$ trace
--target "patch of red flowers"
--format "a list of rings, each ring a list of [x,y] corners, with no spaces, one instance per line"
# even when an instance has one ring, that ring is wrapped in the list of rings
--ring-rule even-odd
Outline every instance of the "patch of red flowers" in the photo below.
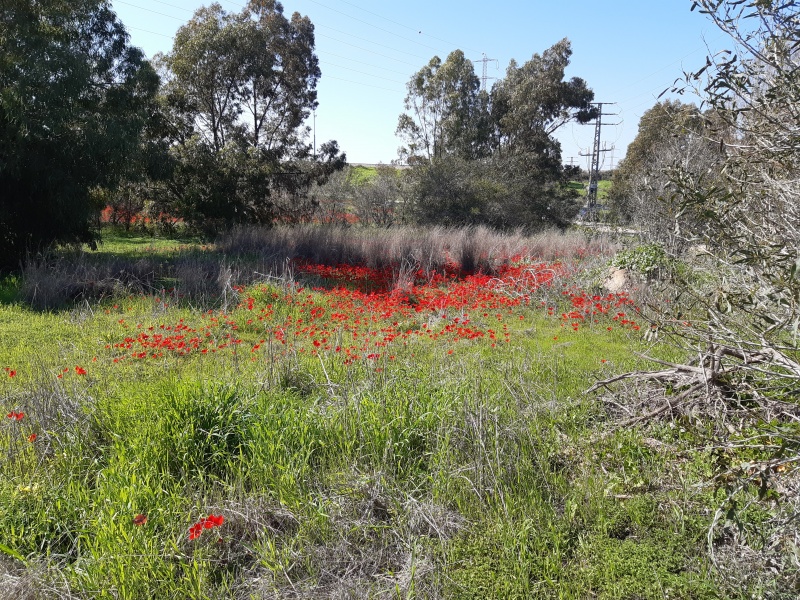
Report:
[[[269,287],[254,289],[237,288],[243,299],[232,313],[209,311],[201,315],[201,322],[191,326],[185,322],[135,325],[136,333],[124,332],[119,341],[105,346],[114,353],[113,362],[154,360],[198,354],[237,353],[243,343],[252,361],[259,360],[259,355],[267,355],[268,360],[294,353],[335,357],[345,365],[374,360],[388,353],[385,349],[393,345],[407,345],[418,339],[438,340],[450,346],[461,342],[484,343],[493,348],[510,341],[509,319],[518,323],[525,320],[519,309],[529,306],[538,290],[552,287],[556,278],[567,273],[568,268],[560,263],[517,262],[504,265],[491,275],[465,272],[453,263],[439,273],[412,272],[406,285],[397,288],[396,275],[391,267],[379,269],[344,264],[333,266],[296,262],[296,269],[326,281],[326,287],[314,288],[314,294],[302,288],[282,291]],[[638,311],[627,294],[592,295],[575,288],[563,288],[563,302],[541,302],[542,309],[576,331],[582,326],[601,321],[634,330],[640,326],[625,314]],[[135,327],[120,320],[120,328],[129,330]],[[556,307],[565,303],[569,306],[563,313]]]
[[[13,378],[17,375],[17,371],[14,369],[9,368],[11,367],[5,367],[4,369],[6,373],[7,373],[9,378]]]
[[[224,515],[219,515],[209,514],[209,516],[201,519],[190,527],[188,539],[190,540],[194,540],[198,538],[205,529],[209,529],[221,526],[224,522]]]
[[[79,375],[84,376],[87,374],[87,370],[84,368],[76,365],[75,368],[75,372]]]
[[[7,414],[7,418],[11,419],[12,420],[18,421],[22,420],[25,416],[25,412],[17,412],[11,411],[11,412]]]

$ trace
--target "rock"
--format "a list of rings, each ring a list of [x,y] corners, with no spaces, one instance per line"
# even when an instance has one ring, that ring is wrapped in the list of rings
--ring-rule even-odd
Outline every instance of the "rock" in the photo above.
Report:
[[[628,290],[631,285],[631,280],[627,269],[622,269],[615,267],[610,267],[605,280],[602,285],[604,289],[610,293],[616,293]]]

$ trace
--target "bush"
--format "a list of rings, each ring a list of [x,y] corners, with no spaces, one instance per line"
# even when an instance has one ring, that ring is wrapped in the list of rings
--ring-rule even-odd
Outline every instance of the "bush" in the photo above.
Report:
[[[663,271],[669,267],[671,261],[662,247],[657,244],[643,244],[630,249],[619,252],[612,260],[612,265],[617,268],[630,270],[650,278],[656,277]]]

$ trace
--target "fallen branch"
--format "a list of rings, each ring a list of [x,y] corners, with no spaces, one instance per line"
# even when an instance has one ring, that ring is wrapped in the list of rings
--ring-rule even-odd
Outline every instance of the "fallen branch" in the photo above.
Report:
[[[681,404],[690,399],[697,392],[705,388],[705,382],[698,382],[693,385],[674,397],[668,399],[661,405],[657,408],[642,415],[637,416],[618,423],[610,429],[592,438],[592,442],[598,441],[605,438],[619,430],[653,418],[671,410],[678,408]]]

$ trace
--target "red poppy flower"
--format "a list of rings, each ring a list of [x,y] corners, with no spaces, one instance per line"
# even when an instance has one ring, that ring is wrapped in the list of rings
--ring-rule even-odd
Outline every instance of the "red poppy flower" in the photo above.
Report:
[[[82,375],[82,376],[87,374],[87,372],[85,368],[79,366],[75,366],[75,371],[78,375]]]
[[[207,520],[213,524],[213,526],[221,526],[224,522],[224,516],[222,515],[216,515],[210,514]]]
[[[17,412],[11,411],[11,412],[7,414],[7,418],[18,421],[23,419],[26,413],[22,412]]]
[[[133,519],[133,524],[137,526],[141,526],[147,523],[147,519],[148,520],[146,515],[140,513],[136,515]]]
[[[18,371],[10,369],[9,368],[8,373],[9,378],[12,378],[16,376],[17,372]]]
[[[189,528],[189,540],[197,539],[202,533],[203,529],[209,529],[223,525],[224,519],[224,515],[215,515],[211,514],[207,517],[201,519]]]
[[[28,436],[28,442],[33,443],[37,438],[37,434],[35,433],[33,433]]]

